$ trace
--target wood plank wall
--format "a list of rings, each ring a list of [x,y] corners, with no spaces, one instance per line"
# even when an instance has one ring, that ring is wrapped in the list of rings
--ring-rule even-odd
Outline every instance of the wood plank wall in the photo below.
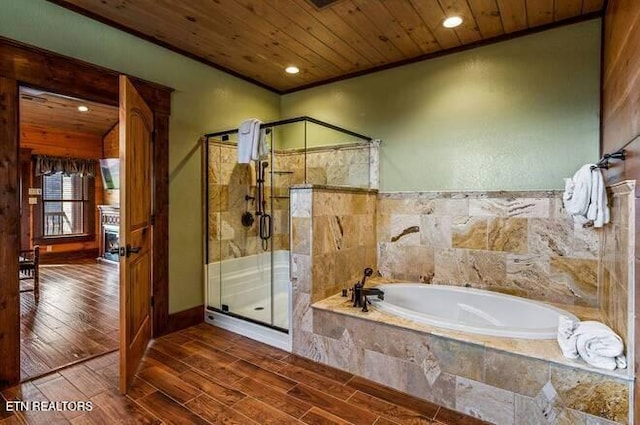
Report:
[[[624,146],[630,156],[627,160],[618,164],[609,171],[608,177],[615,180],[628,179],[636,179],[640,177],[640,140],[633,140],[640,136],[640,97],[638,93],[640,89],[640,40],[640,3],[636,0],[614,0],[609,2],[605,15],[604,28],[604,38],[602,102],[602,153],[611,153]],[[640,188],[636,188],[636,196],[640,196]]]
[[[20,345],[19,322],[19,305],[18,264],[17,259],[19,251],[19,215],[18,172],[19,168],[18,143],[18,115],[17,106],[18,88],[15,80],[0,77],[0,195],[0,253],[0,360],[0,388],[19,380],[20,368],[16,366],[14,351],[16,346]]]
[[[119,126],[117,123],[112,129],[107,132],[103,138],[103,154],[105,158],[119,158]]]
[[[65,130],[28,125],[20,125],[20,148],[32,149],[32,155],[42,154],[54,156],[83,158],[90,159],[102,159],[102,138],[97,135],[73,132]],[[98,248],[97,239],[93,241],[76,242],[47,245],[40,244],[43,257],[50,253],[89,251],[94,252]],[[104,197],[102,180],[98,170],[98,174],[95,179],[95,195],[96,205],[103,203]],[[96,208],[95,214],[96,220],[100,218]],[[96,222],[95,230],[99,229]]]
[[[611,153],[624,146],[627,151],[628,159],[618,163],[607,172],[608,181],[640,179],[640,2],[636,0],[609,0],[605,14],[603,39],[602,116],[602,153]],[[640,240],[640,234],[636,231],[635,285],[636,289],[635,312],[640,311],[640,268],[638,244]],[[640,352],[640,322],[636,314],[635,319],[635,354]],[[640,190],[636,187],[636,230],[640,225]],[[634,392],[636,400],[640,400],[640,386],[637,379]],[[640,370],[640,356],[636,354],[635,363],[636,375]],[[640,417],[640,403],[635,402],[635,418]]]
[[[51,128],[27,125],[21,125],[20,128],[21,137],[20,142],[20,147],[33,149],[33,154],[41,154],[64,157],[69,156],[79,158],[95,159],[102,157],[102,140],[100,136],[90,134],[73,132]]]

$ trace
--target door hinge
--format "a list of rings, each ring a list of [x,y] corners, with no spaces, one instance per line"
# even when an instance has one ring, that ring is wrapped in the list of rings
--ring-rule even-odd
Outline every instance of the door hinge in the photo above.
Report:
[[[154,296],[151,296],[151,300],[150,301],[151,307],[154,307]]]
[[[155,214],[152,214],[150,217],[150,221],[151,225],[155,225]]]
[[[157,133],[156,129],[153,129],[151,133],[152,137],[151,138],[152,143],[154,143],[156,139]]]

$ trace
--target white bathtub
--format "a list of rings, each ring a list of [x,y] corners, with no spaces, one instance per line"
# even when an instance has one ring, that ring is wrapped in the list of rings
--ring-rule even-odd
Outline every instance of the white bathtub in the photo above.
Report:
[[[508,295],[476,289],[452,286],[405,283],[378,285],[384,293],[384,301],[379,300],[374,296],[367,297],[377,309],[398,316],[434,326],[477,334],[493,336],[529,339],[555,339],[559,316],[564,315],[576,319],[571,313],[542,303]]]

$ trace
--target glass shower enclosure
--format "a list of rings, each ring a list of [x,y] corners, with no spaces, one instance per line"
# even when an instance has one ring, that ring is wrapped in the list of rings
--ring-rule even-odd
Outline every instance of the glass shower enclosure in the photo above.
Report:
[[[203,164],[206,169],[205,200],[206,213],[205,276],[205,300],[208,311],[260,325],[288,334],[290,315],[289,253],[290,235],[289,210],[289,188],[294,185],[307,184],[371,188],[372,146],[370,138],[309,117],[300,117],[262,124],[262,129],[268,148],[268,154],[248,164],[237,163],[238,134],[236,129],[206,135]]]

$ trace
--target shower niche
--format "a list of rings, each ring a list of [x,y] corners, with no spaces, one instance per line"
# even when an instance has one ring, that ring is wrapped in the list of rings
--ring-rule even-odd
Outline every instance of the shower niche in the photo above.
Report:
[[[218,132],[206,135],[203,161],[206,168],[205,201],[206,208],[205,282],[206,321],[286,349],[291,315],[289,265],[290,224],[289,197],[290,186],[303,184],[356,187],[377,187],[378,171],[378,143],[363,135],[308,117],[300,117],[263,124],[262,129],[268,148],[268,154],[248,164],[242,164],[237,161],[237,129]]]

